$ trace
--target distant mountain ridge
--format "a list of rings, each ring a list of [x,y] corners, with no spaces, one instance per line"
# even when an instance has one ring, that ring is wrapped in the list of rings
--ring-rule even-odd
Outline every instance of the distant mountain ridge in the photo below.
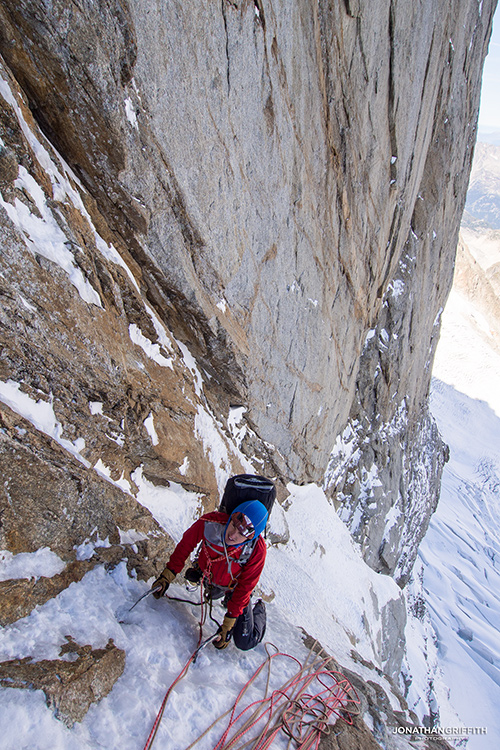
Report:
[[[466,213],[462,225],[473,229],[473,224],[479,220],[483,222],[492,229],[500,229],[500,146],[489,143],[477,142],[466,202]]]

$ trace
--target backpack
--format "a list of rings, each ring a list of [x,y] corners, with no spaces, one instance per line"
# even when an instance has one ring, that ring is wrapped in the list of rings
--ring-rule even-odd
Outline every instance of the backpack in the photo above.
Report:
[[[246,474],[232,476],[226,484],[220,505],[219,510],[229,514],[230,515],[237,506],[248,500],[259,500],[267,509],[269,518],[276,496],[276,490],[273,482],[263,476]],[[254,549],[257,539],[252,540],[254,541],[246,543],[238,561],[242,566],[248,561]]]
[[[271,512],[276,496],[276,490],[273,482],[262,476],[246,474],[232,476],[227,482],[224,491],[219,510],[231,514],[237,506],[246,501],[253,500],[258,500],[265,506],[270,517]]]

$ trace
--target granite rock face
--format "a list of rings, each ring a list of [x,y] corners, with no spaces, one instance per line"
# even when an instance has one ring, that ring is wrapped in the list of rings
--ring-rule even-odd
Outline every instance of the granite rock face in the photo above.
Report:
[[[115,646],[111,638],[104,649],[93,649],[90,645],[80,646],[67,635],[67,642],[61,646],[60,656],[70,655],[75,657],[71,662],[64,659],[33,661],[28,657],[23,659],[0,662],[0,686],[27,689],[40,689],[44,691],[47,704],[54,712],[57,717],[70,727],[76,722],[81,721],[92,703],[98,702],[108,694],[116,681],[122,675],[125,665],[125,652]]]
[[[427,283],[441,290],[426,305],[432,323],[450,282],[455,238],[470,167],[482,65],[494,3],[389,2],[305,3],[222,2],[218,9],[200,2],[169,3],[123,2],[68,4],[3,0],[3,52],[26,94],[35,117],[97,201],[113,230],[121,235],[142,270],[144,288],[161,315],[214,374],[214,385],[248,408],[248,416],[262,437],[285,454],[287,468],[297,479],[320,479],[334,439],[349,418],[366,332],[374,327],[413,226],[421,245],[428,230],[438,233],[431,254],[444,256],[427,275]],[[408,396],[419,404],[425,383]],[[422,321],[421,338],[429,337],[428,319]]]
[[[17,588],[8,622],[23,615],[16,602],[27,596],[40,603],[83,573],[83,563],[114,565],[123,557],[137,576],[147,579],[159,569],[173,542],[169,533],[155,521],[144,500],[171,491],[213,509],[228,474],[249,470],[275,476],[283,499],[286,480],[322,482],[361,546],[368,564],[404,583],[438,496],[440,472],[447,453],[427,412],[427,396],[440,314],[451,285],[457,237],[474,147],[481,72],[496,1],[406,0],[222,1],[217,5],[191,0],[181,2],[0,0],[0,132],[1,456],[4,478],[0,495],[0,548],[16,553],[49,546],[68,566],[60,579]],[[400,621],[390,641],[400,647]],[[81,560],[81,546],[92,545],[93,553]]]

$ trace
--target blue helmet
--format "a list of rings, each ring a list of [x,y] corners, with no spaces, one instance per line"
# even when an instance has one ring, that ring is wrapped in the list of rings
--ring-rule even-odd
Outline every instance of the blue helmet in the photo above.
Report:
[[[232,513],[241,512],[250,519],[255,530],[255,534],[252,538],[252,540],[256,539],[265,529],[268,518],[268,512],[264,505],[259,500],[251,500],[242,503],[233,509]]]

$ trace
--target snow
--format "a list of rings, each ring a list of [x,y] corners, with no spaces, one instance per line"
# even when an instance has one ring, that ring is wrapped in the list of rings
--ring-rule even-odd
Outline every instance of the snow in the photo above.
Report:
[[[127,119],[133,128],[138,129],[137,118],[135,108],[129,96],[125,101],[124,105]]]
[[[391,295],[394,299],[400,296],[404,293],[405,283],[399,279],[394,279],[389,286],[389,290],[391,291]]]
[[[23,747],[39,750],[93,750],[119,747],[123,750],[136,750],[144,745],[167,688],[177,676],[195,649],[198,639],[197,608],[181,603],[148,597],[131,612],[123,615],[139,596],[147,591],[147,585],[133,580],[127,576],[125,563],[121,563],[110,576],[100,567],[32,614],[0,633],[0,658],[35,655],[37,659],[57,657],[59,648],[69,631],[79,643],[102,648],[111,636],[116,645],[126,651],[126,665],[124,673],[108,696],[91,708],[82,723],[69,730],[46,708],[41,691],[1,690],[0,719],[2,723],[2,747],[6,750]],[[170,698],[155,741],[155,747],[184,748],[211,725],[214,719],[229,709],[241,689],[267,657],[264,644],[249,652],[241,652],[231,647],[220,653],[210,645],[202,651],[184,679],[177,685]],[[270,608],[268,631],[271,640],[304,662],[309,652],[302,643],[300,633]],[[272,672],[271,687],[278,687],[297,669],[282,659]],[[196,746],[203,750],[212,749],[228,724],[227,716]],[[265,674],[248,693],[248,702],[264,697]],[[186,598],[186,591],[175,583],[171,588],[172,594]],[[278,749],[286,748],[288,739],[283,737],[272,745]],[[221,620],[224,612],[216,605],[213,616]],[[213,633],[216,626],[212,623],[205,627],[205,636]],[[118,622],[117,611],[121,614],[124,624]]]
[[[146,303],[143,304],[153,324],[160,345],[167,351],[174,353],[173,344],[169,333],[152,308]]]
[[[6,211],[11,220],[20,231],[28,248],[35,254],[41,255],[59,266],[68,276],[70,281],[75,287],[83,300],[98,307],[102,307],[100,296],[83,274],[80,268],[76,265],[73,254],[68,247],[67,237],[59,226],[47,205],[45,196],[39,185],[23,166],[19,166],[19,177],[15,182],[16,187],[23,189],[31,196],[41,216],[35,216],[25,203],[16,198],[14,204],[7,202],[0,195],[0,203]]]
[[[166,690],[192,655],[198,640],[198,609],[187,604],[147,597],[131,612],[127,611],[148,588],[148,584],[129,578],[124,561],[110,574],[100,566],[21,620],[0,630],[0,660],[29,656],[54,659],[69,632],[78,643],[102,647],[111,639],[126,652],[126,668],[108,696],[91,707],[83,721],[69,730],[52,716],[40,691],[0,690],[0,716],[5,750],[29,747],[38,750],[94,750],[119,746],[121,750],[136,750],[144,745]],[[290,495],[286,515],[283,510],[276,517],[279,527],[285,514],[292,535],[288,547],[270,547],[261,589],[275,592],[273,602],[267,605],[268,623],[265,641],[250,652],[239,652],[232,644],[222,653],[208,645],[172,693],[154,744],[158,747],[184,748],[210,726],[213,720],[228,710],[241,690],[267,656],[265,643],[273,643],[280,651],[304,663],[308,654],[297,625],[305,628],[338,658],[345,656],[349,661],[352,642],[346,634],[346,627],[364,657],[374,656],[373,641],[377,641],[378,614],[373,610],[400,593],[393,580],[375,573],[365,565],[349,534],[320,489],[314,485],[299,487],[289,484]],[[157,488],[146,481],[138,469],[133,478],[140,488],[139,500],[148,507],[176,541],[200,511],[198,496],[172,484],[169,488]],[[288,656],[278,658],[271,674],[271,688],[278,688],[298,667]],[[198,743],[200,750],[212,749],[227,725],[227,716]],[[250,688],[245,704],[264,697],[265,678],[261,678]],[[78,549],[79,560],[91,555],[93,548],[109,543],[95,538]],[[195,595],[174,582],[168,593],[195,601]],[[144,537],[133,530],[119,531],[123,542],[132,544]],[[282,735],[273,742],[273,749],[287,748],[288,739]],[[217,626],[209,621],[204,627],[204,638],[212,634]],[[225,611],[216,603],[213,616],[220,622]],[[372,633],[364,632],[364,613],[372,622]]]
[[[389,511],[386,516],[386,521],[383,538],[383,541],[388,541],[390,537],[390,532],[394,526],[398,524],[399,520],[403,515],[400,509],[394,505]]]
[[[144,336],[139,328],[136,324],[129,324],[129,335],[132,341],[143,350],[147,357],[151,359],[161,366],[173,369],[173,361],[171,357],[169,358],[164,357],[161,353],[160,345],[155,343],[154,345],[148,338]]]
[[[202,443],[205,453],[214,466],[218,489],[221,495],[231,472],[231,464],[229,454],[230,450],[237,457],[244,468],[249,473],[255,473],[252,463],[248,459],[239,449],[236,444],[228,442],[225,438],[222,426],[207,407],[198,404],[195,419],[195,435]]]
[[[137,532],[136,530],[132,529],[125,531],[119,528],[118,528],[120,539],[120,544],[134,544],[140,541],[143,541],[147,539],[147,536],[141,532]]]
[[[182,486],[170,481],[169,487],[157,486],[147,480],[143,475],[143,467],[138,467],[131,476],[138,489],[136,497],[139,503],[148,509],[160,525],[178,542],[186,528],[193,522],[201,505],[201,499],[198,494],[185,490]]]
[[[31,553],[19,553],[15,555],[8,551],[4,550],[0,550],[0,581],[5,581],[10,579],[14,579],[46,577],[51,577],[62,572],[66,564],[53,552],[49,548],[45,547],[37,550]]]
[[[483,322],[483,316],[458,292],[453,290],[444,312],[442,324],[443,328],[436,355],[436,360],[433,372],[436,377],[455,388],[459,392],[464,394],[475,400],[487,402],[496,415],[500,418],[500,355],[495,349],[488,337],[479,335],[477,321]]]
[[[132,495],[132,489],[129,481],[124,478],[123,471],[120,479],[116,480],[112,479],[111,474],[111,469],[103,463],[102,459],[98,459],[96,463],[93,468],[99,475],[107,481],[113,484],[117,487],[124,491],[128,494]]]
[[[500,638],[500,571],[497,563],[500,558],[500,360],[491,340],[478,325],[478,312],[461,294],[453,290],[443,315],[441,336],[437,351],[431,394],[431,408],[443,438],[450,448],[450,459],[444,469],[440,501],[420,550],[415,575],[421,575],[430,629],[411,618],[407,631],[408,657],[414,682],[413,695],[424,694],[430,661],[434,671],[435,697],[440,710],[440,723],[456,726],[457,716],[461,726],[487,728],[487,735],[470,734],[466,750],[496,750],[500,733]],[[422,662],[422,644],[426,644],[426,661]]]
[[[499,541],[500,433],[500,357],[490,345],[487,321],[454,294],[443,316],[443,336],[437,356],[431,406],[452,454],[444,473],[442,499],[420,551],[414,577],[421,579],[427,603],[426,616],[410,618],[407,629],[407,659],[412,678],[411,704],[422,719],[430,703],[439,708],[441,725],[488,726],[488,736],[470,737],[468,750],[494,750],[500,735],[500,653],[498,630],[500,619]],[[198,639],[197,609],[186,604],[147,597],[131,612],[127,611],[151,585],[128,576],[124,561],[110,573],[101,565],[24,618],[0,630],[0,660],[26,657],[55,659],[68,633],[80,643],[103,648],[110,638],[126,652],[126,670],[107,697],[93,705],[82,722],[69,729],[53,717],[41,691],[0,689],[0,718],[3,749],[82,750],[142,748],[166,690],[190,658]],[[400,709],[385,678],[351,660],[353,645],[362,658],[382,670],[382,608],[402,597],[396,582],[371,570],[363,561],[359,548],[321,489],[314,484],[299,487],[289,483],[286,503],[274,508],[269,524],[275,537],[289,537],[288,543],[271,545],[258,592],[267,599],[268,627],[265,640],[302,661],[307,657],[300,627],[312,635],[338,660],[365,677],[383,685],[395,709]],[[263,643],[251,652],[240,652],[232,645],[222,653],[208,645],[172,694],[156,740],[156,747],[184,748],[230,707],[241,689],[267,655]],[[28,247],[62,268],[85,302],[101,307],[100,297],[79,268],[43,191],[24,167],[20,167],[16,186],[31,198],[37,214],[21,201],[0,202],[22,234]],[[50,176],[54,201],[70,201],[88,222],[98,249],[106,259],[122,267],[137,291],[136,279],[115,248],[98,235],[74,185],[79,181],[62,159],[48,150],[35,136],[7,82],[0,77],[0,93],[13,108],[42,169]],[[202,497],[172,482],[167,487],[152,485],[139,466],[132,474],[137,499],[176,542],[202,510]],[[227,419],[232,442],[207,405],[196,404],[195,433],[215,469],[219,491],[223,488],[231,470],[230,454],[237,457],[245,471],[254,472],[254,466],[238,449],[248,427],[242,423],[244,407],[232,408]],[[54,440],[87,467],[84,439],[66,440],[50,399],[35,400],[21,390],[22,383],[0,382],[0,400]],[[47,547],[28,554],[0,551],[0,580],[57,575],[66,564]],[[129,329],[131,340],[159,365],[173,369],[174,349],[170,335],[151,308],[145,306],[158,336],[155,344],[134,324]],[[334,481],[338,458],[355,465],[359,447],[355,422],[335,442],[329,480]],[[177,341],[186,369],[191,373],[198,397],[203,401],[203,377],[187,345]],[[94,531],[74,550],[77,560],[91,559],[96,548],[111,546]],[[130,495],[133,487],[123,475],[115,481],[101,458],[92,469]],[[225,725],[222,721],[197,745],[202,750],[213,748]],[[365,499],[379,483],[376,466],[362,476]],[[147,537],[132,528],[119,530],[121,543],[135,545]],[[280,686],[291,674],[285,659],[272,676],[272,686]],[[403,404],[396,418],[383,429],[395,433],[407,415]],[[152,412],[143,423],[154,445],[158,440]],[[130,97],[124,103],[128,123],[137,128],[136,114]],[[398,522],[400,511],[395,505],[388,516],[385,534]],[[182,597],[195,597],[176,582],[169,592]],[[104,416],[102,402],[89,402],[90,414]],[[403,293],[404,285],[396,280],[391,287],[394,298]],[[251,689],[249,699],[263,697],[263,684]],[[187,455],[178,470],[185,475],[190,463]],[[220,622],[225,612],[216,604],[213,613]],[[272,747],[287,747],[288,739],[280,738]],[[215,624],[205,624],[205,635],[213,633]],[[384,329],[379,336],[388,345],[389,335]],[[295,281],[288,291],[303,292]],[[431,673],[434,691],[427,694]],[[225,299],[216,306],[225,313]],[[107,436],[121,445],[124,439]],[[370,330],[365,344],[376,334]]]
[[[16,185],[25,189],[31,196],[42,216],[42,220],[30,213],[27,208],[17,198],[14,205],[4,202],[0,195],[0,203],[6,210],[14,223],[25,232],[25,240],[30,248],[30,243],[36,244],[36,251],[40,254],[48,253],[47,257],[65,270],[83,298],[90,303],[102,307],[99,295],[90,285],[76,265],[72,254],[64,244],[65,236],[48,208],[45,197],[41,188],[21,165]],[[33,131],[25,119],[21,108],[7,81],[0,76],[0,93],[15,112],[21,128],[41,167],[51,179],[53,200],[63,202],[69,200],[88,222],[98,249],[106,259],[120,266],[138,291],[139,287],[132,273],[115,248],[109,244],[98,234],[78,192],[73,186],[74,183],[84,190],[78,178],[60,155],[53,151],[53,159],[40,140],[43,136]],[[52,239],[56,243],[51,246]]]
[[[181,475],[185,476],[189,468],[189,460],[187,456],[186,456],[183,461],[181,465],[179,466],[178,470]]]
[[[393,579],[376,573],[364,563],[359,550],[347,529],[320,488],[313,484],[301,487],[289,484],[287,488],[290,492],[285,517],[290,533],[290,540],[285,547],[271,547],[261,581],[264,591],[274,594],[273,603],[296,625],[305,629],[342,662],[349,661],[353,645],[348,634],[355,637],[357,650],[367,659],[380,664],[380,657],[374,644],[381,635],[380,609],[392,599],[399,599],[401,591]],[[365,628],[365,621],[370,623],[370,633]],[[273,510],[271,525],[273,531]]]
[[[215,419],[203,406],[198,405],[195,420],[195,436],[202,442],[204,450],[209,459],[213,464],[216,476],[218,488],[221,495],[231,472],[231,466],[227,444],[223,437]]]
[[[144,425],[151,439],[153,445],[158,445],[159,440],[154,424],[154,417],[151,412],[148,417],[144,421]]]
[[[104,540],[100,539],[96,526],[93,530],[89,538],[88,538],[79,545],[75,547],[76,559],[80,561],[91,559],[96,548],[109,548],[111,545],[107,536]],[[95,534],[95,541],[90,540]]]
[[[228,420],[228,427],[231,434],[236,445],[240,447],[243,439],[247,433],[247,426],[243,419],[247,407],[241,407],[231,407],[230,410]]]
[[[72,442],[62,437],[63,429],[54,412],[52,398],[49,402],[42,399],[36,401],[27,394],[20,390],[20,384],[9,380],[5,382],[0,380],[0,400],[17,413],[32,423],[36,428],[52,438],[88,468],[90,464],[79,454],[85,444],[82,438]]]
[[[186,345],[176,339],[176,343],[182,353],[185,367],[190,371],[194,379],[196,394],[200,396],[203,389],[203,380],[195,359]]]

